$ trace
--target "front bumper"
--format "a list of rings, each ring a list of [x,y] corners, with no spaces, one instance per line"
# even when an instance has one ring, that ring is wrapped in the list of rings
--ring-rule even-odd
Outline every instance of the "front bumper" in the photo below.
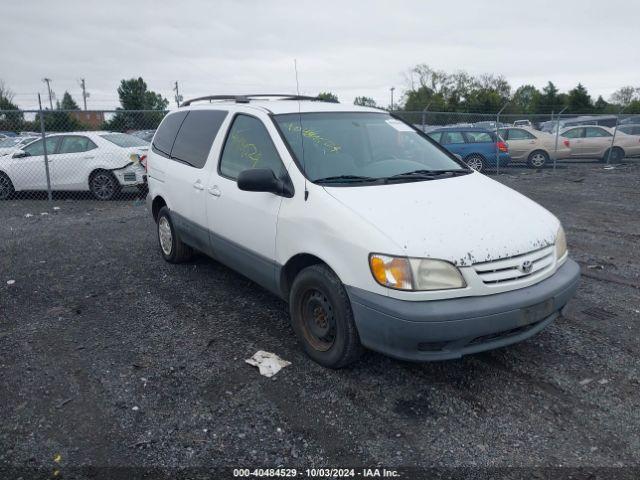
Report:
[[[554,275],[534,285],[517,290],[485,296],[429,301],[407,301],[376,294],[353,287],[347,287],[356,324],[362,344],[368,348],[399,359],[414,361],[447,360],[512,344],[533,336],[551,323],[574,294],[579,284],[580,268],[573,260],[567,259]]]

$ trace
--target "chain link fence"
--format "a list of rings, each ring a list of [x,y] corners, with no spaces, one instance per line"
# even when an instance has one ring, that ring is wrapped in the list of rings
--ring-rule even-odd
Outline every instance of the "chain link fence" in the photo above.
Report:
[[[495,114],[448,112],[434,112],[426,110],[417,112],[398,111],[393,113],[423,131],[475,169],[491,174],[499,174],[515,168],[547,169],[568,168],[572,165],[589,162],[615,163],[640,157],[640,115],[620,115],[518,114]]]
[[[155,130],[167,112],[160,111],[132,111],[118,110],[112,111],[18,110],[0,110],[0,201],[33,199],[60,200],[77,199],[103,201],[135,199],[146,195],[146,155]]]
[[[102,201],[140,199],[146,195],[146,154],[155,130],[167,112],[161,111],[0,110],[0,207],[8,200],[72,200],[76,199]],[[513,171],[518,168],[545,169],[568,168],[579,163],[636,161],[640,154],[640,115],[584,115],[550,114],[546,115],[439,112],[425,110],[415,112],[399,111],[393,113],[421,130],[474,168],[490,175]]]

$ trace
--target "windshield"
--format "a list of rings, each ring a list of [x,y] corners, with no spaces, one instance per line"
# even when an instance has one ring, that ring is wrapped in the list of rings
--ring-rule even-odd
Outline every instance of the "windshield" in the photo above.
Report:
[[[112,133],[108,134],[101,135],[101,137],[119,146],[124,148],[135,147],[148,147],[150,143],[138,137],[132,135],[121,133]]]
[[[351,181],[366,180],[372,183],[379,180],[409,174],[413,172],[433,175],[434,171],[464,174],[469,170],[452,159],[440,149],[409,126],[384,113],[336,112],[317,113],[287,114],[273,116],[305,174],[311,181],[334,180],[339,183],[346,179]]]

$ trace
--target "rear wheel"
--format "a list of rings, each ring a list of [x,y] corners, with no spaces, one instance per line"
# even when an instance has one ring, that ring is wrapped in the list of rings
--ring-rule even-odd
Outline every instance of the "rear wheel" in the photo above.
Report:
[[[120,193],[120,185],[117,179],[113,173],[108,171],[100,170],[93,173],[90,177],[89,183],[90,191],[97,200],[106,201],[114,199]]]
[[[193,250],[181,241],[174,227],[170,214],[170,210],[166,207],[162,207],[159,212],[157,218],[157,235],[161,253],[164,259],[170,263],[181,263],[190,259],[193,254]]]
[[[548,154],[544,151],[540,150],[536,150],[529,155],[527,162],[527,166],[530,168],[543,168],[549,160]]]
[[[602,159],[603,162],[619,162],[625,157],[625,153],[623,149],[619,147],[613,147],[613,149],[608,149],[605,153]]]
[[[465,163],[471,168],[479,172],[485,171],[486,167],[486,160],[482,156],[478,155],[472,155],[466,158]]]
[[[328,368],[342,368],[357,360],[363,351],[355,324],[349,298],[342,284],[334,272],[325,265],[312,265],[302,270],[294,280],[290,294],[290,314],[293,328],[305,351],[314,361]]]
[[[15,191],[14,187],[9,177],[4,173],[0,171],[0,200],[4,200],[8,199],[12,196]]]

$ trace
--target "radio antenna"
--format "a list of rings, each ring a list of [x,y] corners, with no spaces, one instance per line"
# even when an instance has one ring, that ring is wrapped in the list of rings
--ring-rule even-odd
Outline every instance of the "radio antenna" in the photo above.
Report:
[[[306,202],[309,194],[307,187],[306,168],[305,164],[304,143],[303,129],[301,117],[301,101],[299,97],[298,100],[298,116],[300,131],[301,152],[302,156],[302,164],[304,180],[304,198]],[[297,59],[294,59],[294,66],[296,85],[297,94],[300,98],[300,91],[298,75],[297,63]]]

